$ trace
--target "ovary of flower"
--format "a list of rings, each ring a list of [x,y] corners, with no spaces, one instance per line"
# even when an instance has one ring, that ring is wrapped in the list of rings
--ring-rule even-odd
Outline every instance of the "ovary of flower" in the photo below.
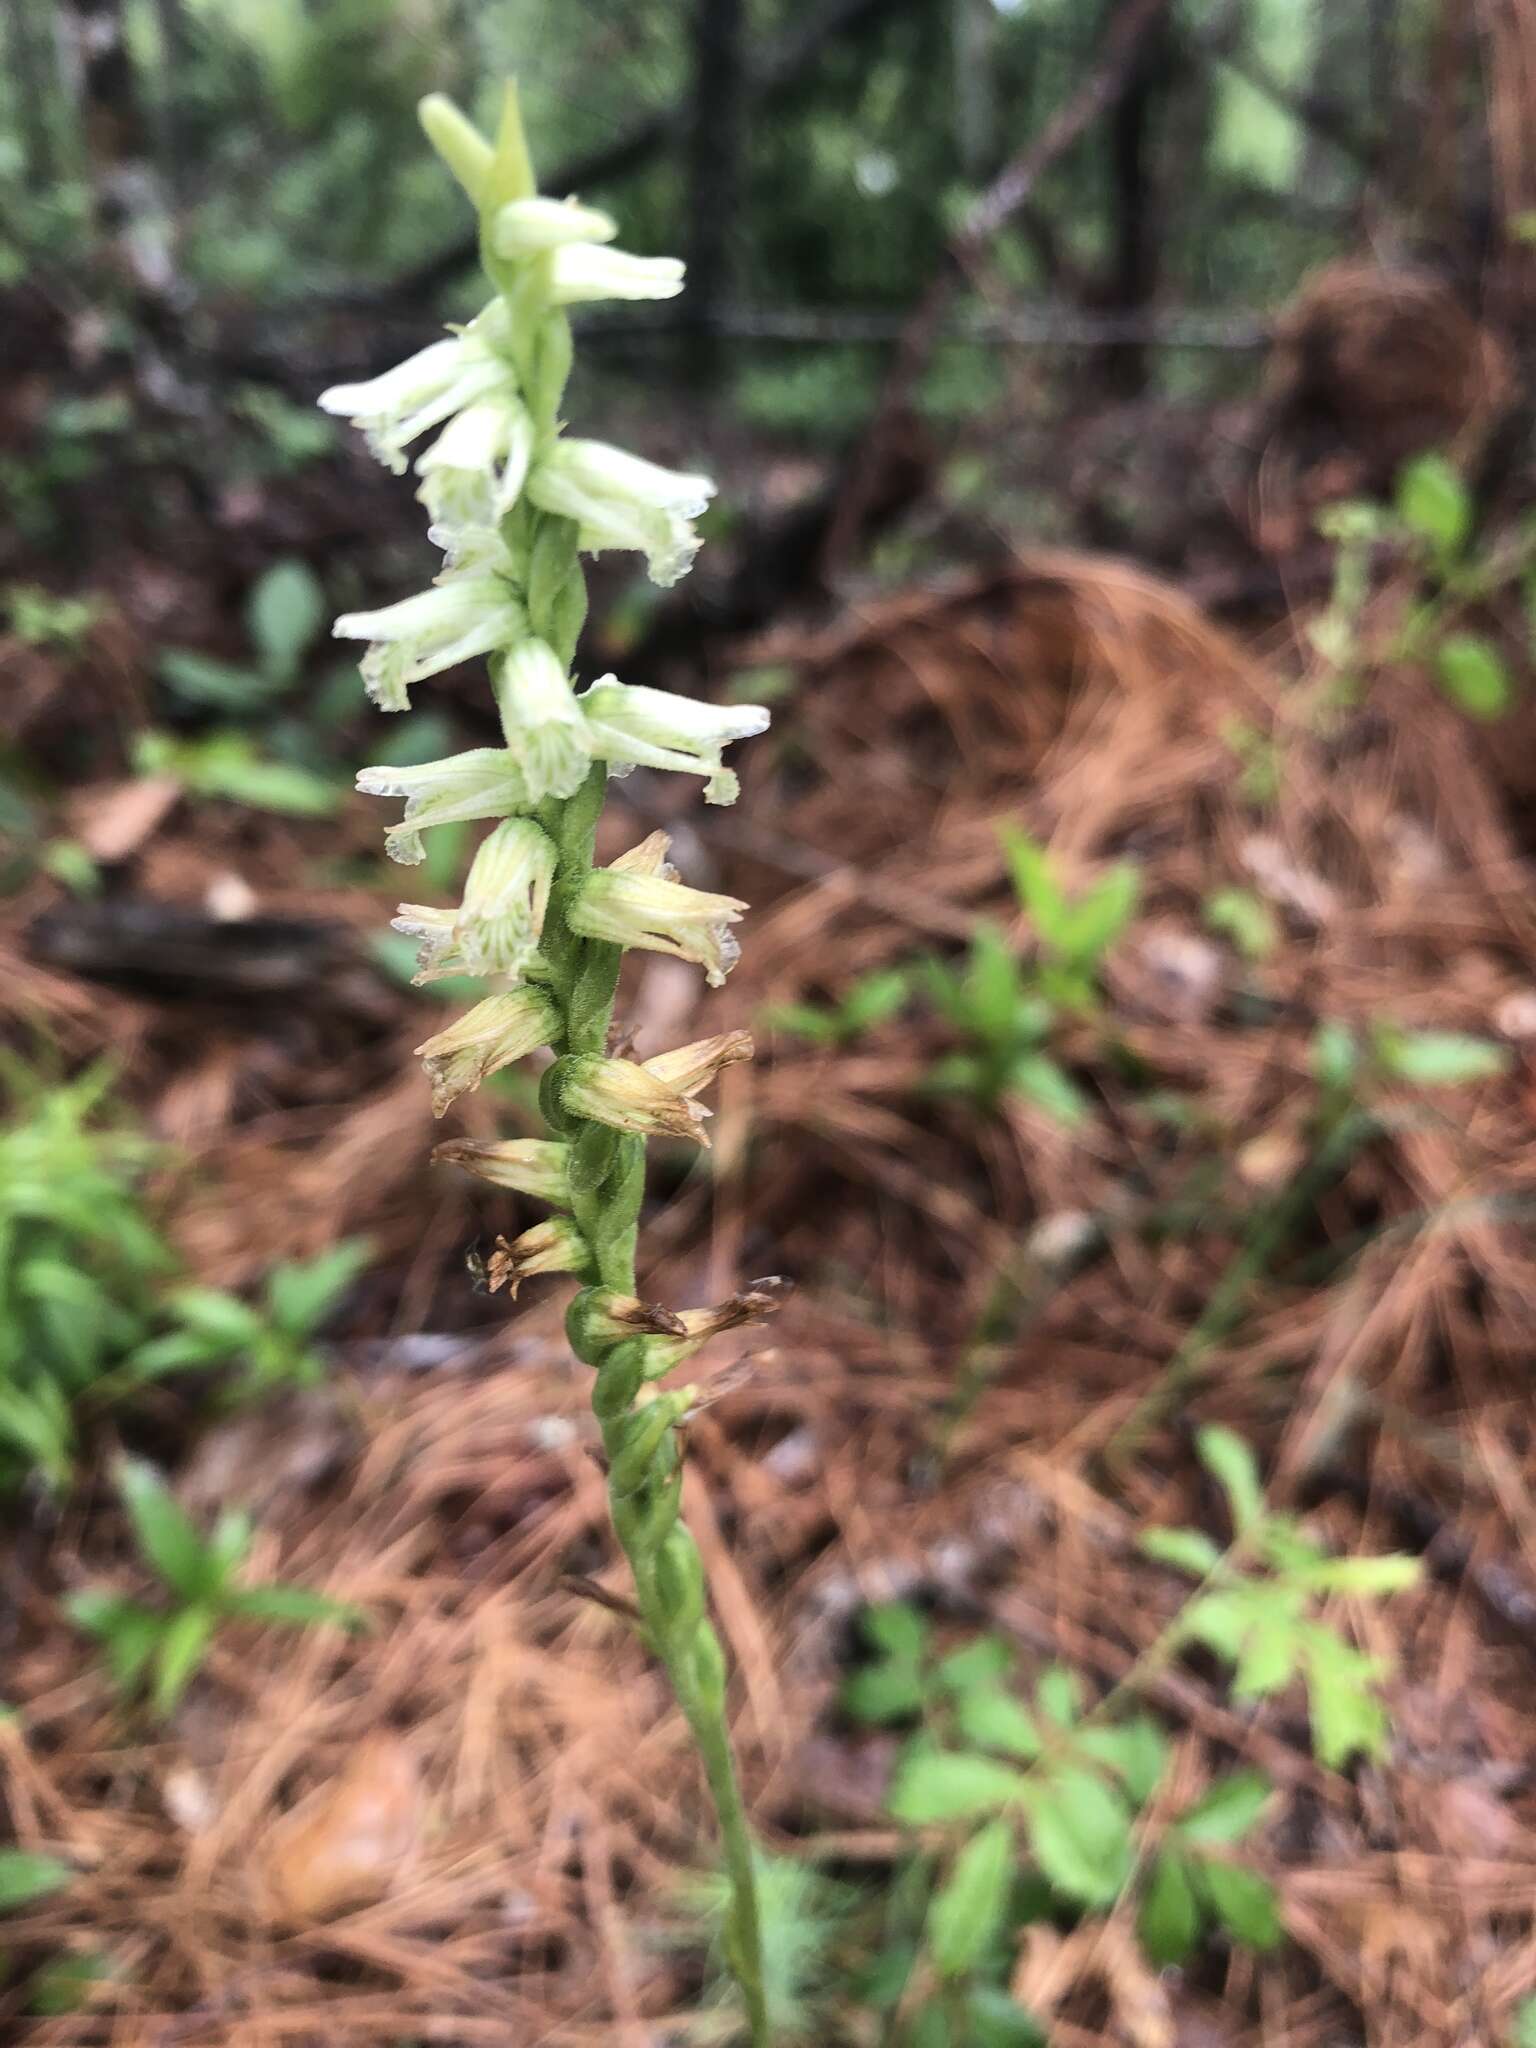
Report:
[[[607,762],[611,772],[622,774],[637,766],[700,774],[706,778],[705,799],[717,803],[732,803],[737,793],[736,777],[720,763],[724,745],[762,733],[771,722],[767,708],[753,705],[717,706],[644,686],[623,685],[610,675],[598,679],[577,700],[586,719],[592,755]]]
[[[680,259],[664,257],[648,258],[613,249],[573,243],[557,250],[551,263],[551,297],[556,306],[607,300],[643,301],[664,300],[677,296],[684,288],[685,265]]]
[[[374,454],[397,475],[406,469],[405,447],[420,434],[497,391],[515,392],[514,370],[502,352],[508,334],[505,304],[495,300],[467,328],[426,348],[370,381],[334,386],[322,393],[317,403],[329,413],[352,419],[364,432]]]
[[[610,242],[618,231],[615,223],[607,214],[571,199],[562,200],[540,196],[511,201],[499,210],[492,226],[490,238],[494,252],[505,260],[513,260],[574,245]]]
[[[582,936],[669,954],[702,966],[710,986],[720,986],[741,951],[729,928],[745,911],[748,905],[735,898],[697,890],[670,878],[670,872],[642,872],[620,863],[589,873],[570,905],[569,927]]]
[[[469,871],[461,904],[457,911],[402,903],[393,924],[396,930],[422,939],[416,982],[420,985],[455,974],[504,977],[520,975],[533,963],[543,927],[557,856],[552,840],[530,819],[511,819],[496,828],[481,844]]]
[[[496,666],[492,684],[508,749],[518,760],[535,801],[548,796],[564,798],[574,793],[586,775],[592,753],[588,730],[563,666],[551,648],[542,640],[531,638],[516,644]]]
[[[526,478],[534,443],[533,424],[525,406],[515,393],[505,389],[460,411],[415,464],[423,485],[418,494],[431,519],[430,535],[454,561],[468,551],[460,537],[467,530],[472,536],[493,529],[518,500]]]
[[[561,436],[533,466],[528,481],[528,497],[542,509],[577,521],[581,546],[589,551],[620,547],[645,553],[650,578],[662,587],[675,583],[689,568],[700,543],[690,522],[704,512],[715,488],[709,478],[669,470],[599,442]]]
[[[572,1114],[638,1135],[680,1137],[707,1149],[709,1142],[704,1126],[708,1111],[631,1061],[591,1056],[572,1059],[567,1064],[561,1084],[561,1103]]]
[[[551,999],[540,989],[524,987],[483,1000],[451,1025],[415,1048],[433,1088],[433,1113],[440,1118],[460,1095],[480,1085],[487,1077],[551,1042],[561,1028],[559,1015]]]
[[[530,807],[541,792],[533,791],[516,756],[503,749],[482,748],[413,767],[373,766],[359,771],[355,787],[365,795],[404,797],[406,805],[401,823],[385,834],[388,857],[411,866],[424,859],[423,831],[437,825],[507,816]]]
[[[524,615],[512,587],[502,577],[479,570],[447,571],[429,590],[371,612],[342,615],[333,626],[334,636],[372,642],[360,665],[369,695],[382,711],[408,710],[410,685],[472,658],[510,644],[526,630]]]

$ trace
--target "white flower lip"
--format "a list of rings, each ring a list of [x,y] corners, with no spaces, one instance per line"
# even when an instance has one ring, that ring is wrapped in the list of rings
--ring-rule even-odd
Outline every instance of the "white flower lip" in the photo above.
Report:
[[[521,631],[521,618],[511,587],[498,576],[467,572],[447,572],[432,588],[375,611],[343,615],[333,623],[333,636],[373,642],[360,667],[370,695],[383,711],[408,709],[410,685],[509,642]]]
[[[352,419],[365,433],[374,455],[396,474],[404,473],[406,446],[426,430],[499,389],[515,390],[511,367],[498,351],[505,334],[506,316],[500,301],[494,301],[465,330],[430,345],[373,379],[330,387],[319,396],[318,405],[329,413]]]
[[[589,244],[572,243],[556,250],[552,265],[552,297],[556,304],[567,305],[609,300],[638,301],[666,300],[679,295],[684,288],[685,266],[680,259],[664,257],[650,258]]]
[[[573,199],[560,200],[538,196],[508,202],[497,214],[490,234],[495,253],[508,260],[573,246],[599,244],[611,241],[617,233],[616,223],[600,210],[584,206]]]
[[[417,474],[424,480],[418,495],[427,508],[435,535],[450,555],[457,553],[455,542],[462,529],[493,529],[521,495],[534,445],[533,425],[526,407],[513,391],[506,390],[478,400],[457,413],[416,463]]]
[[[699,774],[706,778],[706,800],[731,803],[736,793],[736,777],[722,767],[721,754],[724,745],[762,733],[771,721],[767,708],[753,705],[718,706],[644,686],[623,684],[611,675],[594,682],[577,700],[586,718],[593,754],[607,762],[611,772],[623,774],[635,766]]]
[[[418,864],[426,854],[421,832],[434,826],[504,816],[528,808],[536,799],[517,759],[505,749],[481,748],[413,767],[372,766],[359,771],[355,785],[361,794],[405,798],[404,818],[386,835],[386,850],[391,858],[406,865]]]
[[[528,496],[543,509],[577,521],[582,547],[592,552],[614,547],[644,552],[651,580],[664,587],[676,582],[690,566],[700,544],[691,522],[704,512],[716,486],[706,476],[672,471],[599,442],[561,437],[529,473]]]

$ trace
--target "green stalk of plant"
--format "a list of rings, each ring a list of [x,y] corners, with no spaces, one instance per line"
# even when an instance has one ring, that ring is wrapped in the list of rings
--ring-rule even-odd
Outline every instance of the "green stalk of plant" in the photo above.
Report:
[[[770,1311],[776,1290],[760,1284],[718,1307],[677,1313],[636,1299],[635,1256],[649,1136],[708,1143],[698,1096],[722,1068],[752,1055],[749,1036],[736,1031],[639,1062],[608,1053],[617,979],[625,948],[641,947],[698,964],[718,986],[738,953],[730,931],[746,905],[682,885],[666,862],[667,836],[658,832],[604,869],[593,864],[607,777],[636,767],[701,775],[710,801],[732,802],[737,782],[720,760],[723,746],[767,727],[760,706],[703,704],[604,676],[578,695],[570,677],[588,600],[580,554],[616,547],[643,552],[653,581],[670,585],[690,567],[711,483],[564,433],[560,410],[573,355],[567,306],[588,300],[669,298],[682,288],[682,264],[612,250],[613,223],[593,208],[538,196],[513,87],[492,144],[440,95],[421,103],[426,133],[475,206],[491,300],[467,326],[370,382],[325,392],[321,405],[363,425],[377,454],[400,473],[409,442],[438,429],[416,466],[432,538],[446,562],[431,591],[336,623],[338,635],[371,641],[362,672],[379,709],[406,710],[413,682],[486,655],[505,744],[422,765],[364,770],[361,790],[405,798],[404,820],[385,839],[395,860],[422,862],[424,829],[471,820],[499,820],[476,852],[458,906],[402,905],[396,928],[421,941],[418,982],[469,974],[490,984],[488,998],[421,1047],[439,1114],[462,1092],[544,1045],[555,1053],[539,1084],[547,1139],[442,1146],[439,1156],[554,1207],[550,1219],[497,1246],[486,1268],[492,1289],[554,1271],[582,1282],[566,1319],[573,1350],[591,1368],[614,1526],[633,1573],[640,1631],[666,1670],[706,1768],[733,1894],[725,1942],[755,2045],[770,2040],[753,1851],[728,1734],[725,1664],[696,1547],[681,1519],[681,1427],[700,1391],[653,1386],[710,1336]]]

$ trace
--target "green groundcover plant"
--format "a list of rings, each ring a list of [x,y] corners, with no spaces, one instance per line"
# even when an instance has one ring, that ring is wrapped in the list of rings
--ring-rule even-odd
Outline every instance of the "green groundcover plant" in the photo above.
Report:
[[[732,1900],[724,1943],[757,2045],[770,2040],[753,1854],[729,1742],[724,1654],[709,1618],[700,1555],[682,1522],[679,1426],[701,1399],[698,1389],[654,1387],[711,1335],[767,1312],[777,1289],[762,1282],[718,1307],[677,1312],[636,1299],[635,1251],[648,1137],[708,1143],[701,1094],[723,1068],[752,1055],[748,1034],[731,1032],[641,1061],[612,1055],[609,1036],[622,954],[639,947],[696,964],[718,986],[737,957],[738,899],[685,886],[667,862],[668,836],[658,831],[605,867],[594,866],[595,833],[608,778],[639,767],[701,776],[708,801],[730,803],[738,784],[721,759],[725,744],[764,731],[769,714],[755,705],[714,706],[603,676],[578,693],[570,676],[587,602],[581,555],[614,548],[640,552],[655,583],[671,585],[689,569],[712,483],[564,433],[560,410],[573,356],[567,307],[584,301],[666,299],[682,289],[682,264],[612,249],[615,224],[592,207],[538,195],[512,87],[492,144],[440,95],[421,104],[426,133],[475,206],[491,298],[473,320],[372,381],[326,391],[321,406],[360,425],[378,457],[401,474],[410,444],[433,432],[414,469],[442,570],[424,593],[335,622],[337,635],[369,642],[361,670],[381,711],[407,710],[412,685],[473,658],[486,656],[504,743],[416,766],[364,769],[360,789],[405,801],[385,850],[405,865],[425,861],[424,832],[465,821],[495,821],[472,860],[458,905],[403,904],[395,927],[419,942],[418,981],[471,976],[488,986],[486,998],[420,1047],[439,1113],[485,1078],[545,1046],[555,1053],[539,1086],[547,1138],[443,1146],[445,1157],[496,1184],[549,1202],[551,1217],[495,1249],[486,1271],[493,1289],[542,1273],[572,1273],[581,1283],[567,1316],[572,1348],[592,1369],[615,1528],[633,1571],[640,1630],[665,1667],[703,1757],[722,1832]]]

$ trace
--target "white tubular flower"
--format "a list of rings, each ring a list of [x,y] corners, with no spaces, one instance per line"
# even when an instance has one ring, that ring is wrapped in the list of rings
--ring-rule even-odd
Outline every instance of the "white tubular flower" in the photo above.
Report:
[[[646,301],[670,299],[683,291],[685,267],[680,259],[666,257],[648,258],[590,244],[572,243],[557,249],[552,261],[551,296],[557,306],[605,300]]]
[[[415,1048],[433,1088],[433,1113],[440,1118],[460,1095],[480,1085],[486,1078],[550,1042],[560,1030],[560,1017],[551,999],[538,989],[524,987],[481,1001],[456,1022]]]
[[[382,711],[409,709],[409,685],[514,641],[527,628],[522,610],[509,583],[483,570],[444,573],[429,590],[371,612],[339,616],[333,627],[334,636],[372,642],[360,665],[367,692]]]
[[[515,393],[514,371],[501,350],[506,341],[507,317],[504,304],[496,299],[466,328],[427,347],[371,381],[334,386],[322,393],[317,403],[327,412],[350,419],[364,431],[373,454],[397,475],[406,470],[405,448],[415,437],[496,391]]]
[[[393,929],[422,939],[416,982],[421,985],[451,975],[518,976],[534,962],[557,858],[552,840],[530,819],[511,819],[499,826],[482,843],[468,873],[462,904],[457,911],[401,904]]]
[[[507,747],[518,760],[535,801],[547,796],[565,798],[573,794],[584,779],[593,754],[588,729],[564,669],[553,650],[542,640],[529,639],[512,648],[498,665],[492,681]]]
[[[703,1125],[708,1111],[629,1060],[583,1056],[570,1062],[561,1086],[561,1102],[570,1113],[634,1134],[671,1136],[687,1139],[707,1149],[709,1141]]]
[[[514,1300],[523,1279],[545,1273],[585,1273],[590,1265],[590,1252],[580,1231],[569,1217],[553,1216],[510,1241],[499,1237],[486,1266],[487,1285],[493,1294],[505,1285]]]
[[[456,562],[474,551],[477,536],[494,529],[516,502],[525,482],[534,444],[533,425],[526,406],[510,388],[473,404],[460,411],[418,460],[415,468],[423,481],[418,495],[430,517],[429,537]]]
[[[721,986],[741,951],[729,928],[749,907],[738,899],[694,889],[675,880],[664,862],[666,835],[657,834],[610,867],[589,873],[568,909],[570,928],[582,936],[665,953],[703,966],[710,986]],[[661,851],[652,853],[658,839]]]
[[[586,719],[592,755],[607,762],[611,772],[622,776],[635,766],[699,774],[706,778],[705,797],[710,803],[734,802],[739,788],[735,774],[723,768],[720,755],[724,745],[762,733],[770,725],[770,711],[754,705],[717,706],[644,686],[625,685],[610,675],[598,679],[577,700]]]
[[[405,798],[403,821],[386,833],[386,851],[391,859],[410,866],[421,862],[426,852],[421,832],[436,825],[506,816],[526,809],[537,800],[516,757],[502,749],[483,748],[412,767],[375,766],[361,770],[355,784],[362,794]]]
[[[588,551],[616,548],[636,549],[646,555],[649,575],[660,586],[672,585],[687,572],[700,544],[690,521],[702,514],[716,488],[706,477],[671,471],[601,443],[561,436],[532,468],[527,493],[535,505],[578,522],[581,546]]]
[[[441,1163],[457,1165],[496,1186],[561,1205],[569,1203],[569,1147],[564,1143],[539,1140],[519,1140],[496,1143],[459,1140],[437,1145],[433,1157]]]
[[[499,210],[491,231],[491,242],[496,254],[509,261],[573,245],[610,242],[618,232],[615,222],[604,212],[579,204],[573,197],[563,201],[541,196],[512,201]]]
[[[644,1072],[690,1100],[712,1083],[725,1067],[752,1060],[755,1048],[750,1032],[737,1030],[692,1043],[643,1061]]]

